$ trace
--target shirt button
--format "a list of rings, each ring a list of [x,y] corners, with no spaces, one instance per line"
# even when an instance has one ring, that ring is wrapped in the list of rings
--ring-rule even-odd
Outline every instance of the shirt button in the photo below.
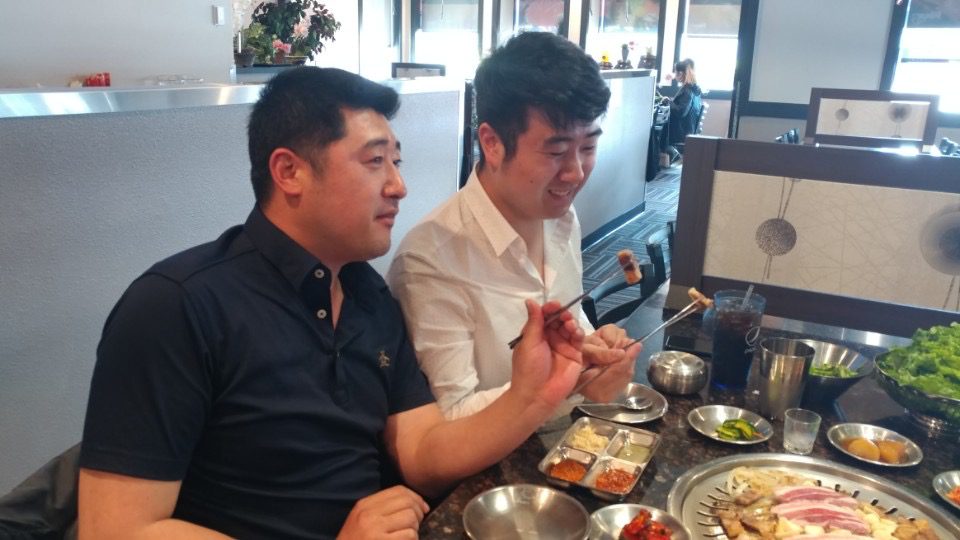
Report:
[[[314,273],[315,277],[319,279],[323,279],[325,275],[325,273],[323,269],[316,269]]]
[[[316,314],[319,319],[325,319],[327,316],[327,311],[324,309],[319,309]]]

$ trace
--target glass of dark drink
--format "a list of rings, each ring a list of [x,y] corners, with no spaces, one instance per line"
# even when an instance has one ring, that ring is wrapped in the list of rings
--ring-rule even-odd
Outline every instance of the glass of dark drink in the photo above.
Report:
[[[745,291],[731,290],[718,291],[714,296],[715,308],[715,324],[713,337],[711,385],[721,388],[741,388],[745,387],[759,336],[761,321],[766,301],[761,295],[754,293],[744,302]]]

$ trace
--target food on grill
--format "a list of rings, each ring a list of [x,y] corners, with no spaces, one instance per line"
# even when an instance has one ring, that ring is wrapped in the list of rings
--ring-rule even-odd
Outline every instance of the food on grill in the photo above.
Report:
[[[731,471],[726,484],[732,500],[717,505],[715,513],[728,538],[739,540],[818,540],[822,539],[853,540],[862,539],[937,540],[937,536],[926,520],[886,515],[883,508],[859,501],[843,491],[819,486],[812,479],[784,470],[760,469],[749,467],[739,467]]]
[[[590,425],[585,425],[576,431],[569,441],[569,445],[581,450],[593,453],[597,453],[601,451],[605,448],[609,441],[607,437],[597,433]]]
[[[698,302],[703,309],[707,309],[713,306],[714,303],[713,300],[702,293],[695,288],[692,287],[688,289],[688,296],[691,301]]]
[[[624,249],[617,252],[618,261],[624,273],[627,283],[632,285],[640,282],[644,278],[639,268],[639,265],[632,251],[628,249]]]
[[[716,432],[717,437],[725,440],[738,441],[749,441],[761,436],[761,435],[753,424],[741,418],[727,420],[717,427]]]
[[[651,513],[647,510],[641,509],[631,522],[624,526],[619,535],[619,540],[670,540],[673,533],[671,529],[665,525],[652,519]]]
[[[584,464],[572,459],[563,459],[551,467],[549,474],[554,477],[572,482],[579,482],[585,475],[587,470]]]

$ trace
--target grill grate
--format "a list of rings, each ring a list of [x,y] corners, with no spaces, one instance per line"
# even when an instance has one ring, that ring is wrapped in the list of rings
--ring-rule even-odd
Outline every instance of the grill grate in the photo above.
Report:
[[[708,500],[702,500],[698,503],[704,509],[698,509],[696,513],[699,517],[696,523],[705,529],[702,535],[707,538],[724,540],[728,538],[721,525],[720,518],[716,515],[717,511],[735,506],[732,496],[721,486],[716,486],[713,490],[720,495],[712,493],[706,495]],[[882,510],[882,515],[893,516],[900,511],[896,506],[887,507],[882,505],[880,499],[874,498],[868,502],[872,506]],[[860,490],[855,488],[851,491],[844,490],[843,484],[835,483],[832,487],[836,492],[846,494],[859,501]],[[830,487],[829,485],[825,486],[820,479],[814,481],[818,487]],[[905,518],[913,522],[916,517],[910,516]]]

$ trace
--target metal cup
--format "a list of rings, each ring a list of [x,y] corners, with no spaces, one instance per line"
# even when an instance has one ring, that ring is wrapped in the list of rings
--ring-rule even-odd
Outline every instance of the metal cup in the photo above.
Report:
[[[799,406],[808,375],[808,371],[815,353],[813,348],[799,340],[780,338],[767,338],[760,342],[760,376],[759,383],[760,399],[759,406],[761,414],[771,419],[783,419],[785,410]]]

